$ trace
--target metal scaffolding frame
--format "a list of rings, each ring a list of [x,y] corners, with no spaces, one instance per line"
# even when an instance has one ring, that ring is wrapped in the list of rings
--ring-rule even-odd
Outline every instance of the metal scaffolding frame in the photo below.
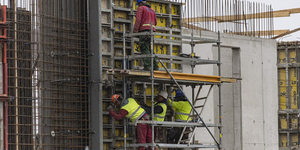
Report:
[[[196,99],[194,96],[194,92],[196,84],[192,85],[192,97],[193,101],[190,101],[186,95],[184,94],[183,90],[177,81],[172,75],[164,64],[156,54],[155,54],[153,49],[154,45],[154,35],[162,35],[159,33],[155,33],[152,28],[150,32],[138,33],[125,34],[123,31],[123,42],[124,66],[126,66],[125,49],[125,36],[131,37],[143,35],[147,35],[151,36],[151,45],[150,43],[151,51],[151,55],[150,53],[151,61],[150,79],[151,85],[151,106],[152,112],[151,116],[154,116],[154,82],[157,78],[154,77],[153,62],[156,57],[170,77],[169,82],[171,81],[176,84],[177,88],[181,90],[186,98],[189,102],[192,108],[191,114],[197,114],[195,115],[200,118],[194,123],[186,122],[188,123],[168,122],[160,122],[152,120],[153,121],[138,121],[133,124],[137,126],[137,123],[144,123],[151,124],[152,130],[152,143],[140,144],[127,144],[126,137],[126,121],[124,121],[124,149],[126,150],[127,147],[152,146],[153,150],[155,145],[160,148],[164,147],[175,148],[216,148],[221,149],[221,143],[222,133],[221,126],[222,122],[221,118],[221,82],[216,84],[211,84],[208,82],[203,82],[197,94]],[[194,106],[197,100],[202,99],[206,100],[209,94],[213,85],[218,85],[219,89],[219,125],[208,125],[211,127],[217,127],[219,130],[219,143],[214,136],[209,129],[207,124],[204,122]],[[154,126],[171,126],[184,127],[179,141],[177,144],[155,143],[154,134]],[[192,143],[191,138],[187,144],[182,144],[180,141],[183,137],[183,133],[187,127],[205,127],[217,145],[207,145],[195,144],[194,138]],[[170,34],[163,34],[163,36],[172,37],[177,37],[181,39],[185,39],[186,38],[190,40],[190,42],[184,41],[191,45],[191,54],[194,54],[194,48],[195,44],[210,43],[216,43],[218,47],[218,59],[217,63],[211,60],[211,64],[216,64],[218,65],[218,76],[221,76],[221,63],[220,46],[220,33],[218,33],[218,40],[198,38],[194,37],[192,31],[191,37],[187,36],[178,36]],[[211,85],[208,93],[206,97],[198,98],[199,93],[203,85]],[[192,74],[194,74],[194,68],[197,63],[192,63],[196,59],[191,58],[190,61],[191,61]],[[135,56],[131,56],[132,59],[140,59],[143,57]],[[182,42],[175,40],[169,40],[169,42]],[[122,91],[127,91],[126,86],[124,86]],[[123,77],[124,83],[125,84],[127,78]],[[203,105],[201,110],[203,110],[206,101],[205,101]],[[195,129],[191,136],[193,137],[195,133]],[[206,62],[205,64],[210,64]],[[127,70],[125,67],[123,69]],[[189,59],[185,60],[188,61]],[[191,118],[191,116],[188,117]]]

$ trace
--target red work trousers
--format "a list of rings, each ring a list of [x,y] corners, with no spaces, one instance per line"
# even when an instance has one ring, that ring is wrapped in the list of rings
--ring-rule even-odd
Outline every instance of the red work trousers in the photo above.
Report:
[[[137,142],[138,144],[147,143],[152,143],[152,130],[151,125],[140,123],[138,123],[137,126]],[[145,150],[145,146],[141,146],[137,149],[140,150]],[[152,150],[150,146],[149,147],[149,148],[147,149]]]

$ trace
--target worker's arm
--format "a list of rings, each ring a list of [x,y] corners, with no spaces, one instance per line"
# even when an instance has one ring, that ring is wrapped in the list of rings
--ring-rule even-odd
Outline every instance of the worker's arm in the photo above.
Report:
[[[143,9],[144,8],[140,7],[137,9],[136,16],[136,22],[135,20],[134,28],[133,32],[138,32],[139,30],[140,25],[142,20]]]
[[[183,105],[182,106],[181,102],[172,101],[174,102],[172,102],[169,98],[168,100],[168,105],[174,108],[178,109],[182,107]]]
[[[122,109],[118,112],[120,113],[116,113],[112,108],[109,112],[110,115],[117,120],[122,120],[128,113],[129,112],[124,109]]]
[[[151,115],[152,113],[152,108],[149,106],[145,104],[143,104],[142,106],[143,110],[144,108],[145,110],[147,113],[147,114]],[[163,112],[163,108],[159,105],[158,105],[154,107],[154,114],[158,114]]]

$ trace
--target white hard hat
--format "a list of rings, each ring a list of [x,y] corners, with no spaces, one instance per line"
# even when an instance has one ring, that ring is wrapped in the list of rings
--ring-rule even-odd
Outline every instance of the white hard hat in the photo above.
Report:
[[[159,95],[166,99],[168,98],[168,93],[165,91],[160,91],[158,95]]]

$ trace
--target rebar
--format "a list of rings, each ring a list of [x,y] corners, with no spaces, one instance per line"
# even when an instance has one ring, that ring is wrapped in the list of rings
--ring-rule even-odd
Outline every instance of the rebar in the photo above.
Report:
[[[87,32],[88,34],[87,9],[87,1],[83,0],[51,0],[47,1],[29,0],[9,0],[8,7],[8,36],[12,38],[8,44],[8,87],[9,95],[16,98],[9,104],[9,149],[30,150],[43,149],[47,150],[58,149],[65,149],[80,150],[85,148],[89,143],[90,135],[86,133],[91,132],[89,128],[89,111],[88,86],[89,70],[88,63],[89,57]],[[51,131],[64,134],[57,134],[52,138]],[[5,4],[5,0],[0,3]],[[68,134],[64,133],[68,130]]]

